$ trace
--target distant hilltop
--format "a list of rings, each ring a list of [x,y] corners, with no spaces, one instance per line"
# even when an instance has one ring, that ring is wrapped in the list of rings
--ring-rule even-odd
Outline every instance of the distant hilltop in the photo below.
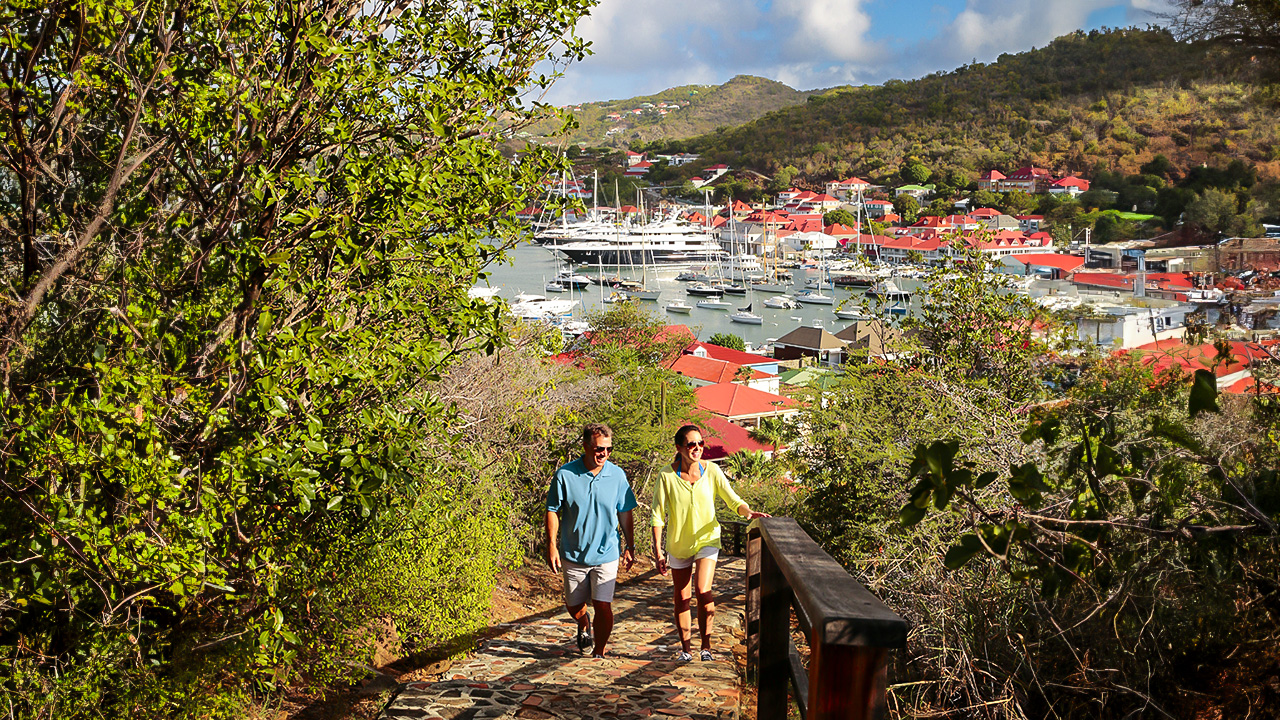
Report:
[[[782,83],[759,77],[740,75],[721,85],[688,85],[671,88],[655,94],[619,100],[596,101],[567,106],[562,109],[573,114],[580,127],[565,138],[549,138],[560,127],[555,121],[545,121],[530,127],[523,138],[538,142],[573,143],[587,146],[627,147],[630,143],[685,139],[711,132],[720,127],[732,127],[753,121],[771,112],[801,104],[818,91],[798,91]]]

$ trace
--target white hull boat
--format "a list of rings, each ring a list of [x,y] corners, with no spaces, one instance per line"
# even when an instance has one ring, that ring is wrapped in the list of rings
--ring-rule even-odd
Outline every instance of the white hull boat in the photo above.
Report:
[[[797,309],[801,307],[800,303],[793,299],[785,296],[775,296],[764,301],[764,305],[769,308],[776,309]]]
[[[654,302],[659,301],[660,291],[654,290],[633,290],[631,291],[627,291],[627,295],[634,300],[649,301]]]
[[[692,307],[678,300],[668,303],[665,307],[666,311],[671,313],[690,314]]]
[[[768,293],[785,293],[791,290],[791,286],[783,283],[774,283],[763,282],[759,283],[753,283],[750,287],[757,292]]]
[[[795,299],[802,303],[810,304],[834,305],[834,297],[826,295],[816,290],[806,290],[798,292],[794,295]]]
[[[568,288],[562,283],[558,281],[551,281],[546,283],[544,287],[547,292],[560,293],[566,292]]]
[[[733,304],[717,299],[708,299],[706,300],[701,300],[696,303],[696,307],[707,309],[725,310],[731,308]]]

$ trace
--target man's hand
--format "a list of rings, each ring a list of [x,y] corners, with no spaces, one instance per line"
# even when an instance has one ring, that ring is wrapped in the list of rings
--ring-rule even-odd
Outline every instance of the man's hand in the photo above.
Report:
[[[635,555],[633,550],[627,547],[622,554],[622,561],[624,564],[626,570],[631,570],[635,561]]]
[[[547,561],[552,570],[558,573],[561,572],[561,558],[557,547],[553,544],[549,544],[547,554]]]

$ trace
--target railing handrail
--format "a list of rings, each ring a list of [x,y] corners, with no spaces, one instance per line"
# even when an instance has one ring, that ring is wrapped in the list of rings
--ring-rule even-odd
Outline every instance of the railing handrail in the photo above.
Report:
[[[765,518],[752,523],[747,534],[747,632],[748,666],[758,680],[757,719],[768,720],[786,717],[788,678],[794,685],[802,716],[809,720],[832,718],[871,718],[883,715],[887,674],[887,649],[905,647],[908,625],[848,573],[790,518]],[[810,644],[810,663],[806,672],[790,636],[790,611],[793,607]]]

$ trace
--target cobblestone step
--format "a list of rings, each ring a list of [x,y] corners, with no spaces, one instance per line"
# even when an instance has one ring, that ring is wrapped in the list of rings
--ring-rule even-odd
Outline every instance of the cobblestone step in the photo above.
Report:
[[[566,612],[498,626],[499,634],[482,642],[473,655],[454,665],[441,682],[406,684],[381,713],[384,720],[476,720],[494,718],[562,719],[567,720],[659,718],[690,718],[700,720],[737,720],[739,704],[739,679],[731,649],[742,637],[743,597],[743,560],[725,557],[717,569],[715,633],[716,656],[713,661],[678,662],[675,657],[680,648],[672,620],[671,578],[649,573],[619,587],[614,601],[615,627],[605,659],[594,659],[576,650],[575,624]],[[695,607],[694,650],[698,648]]]

